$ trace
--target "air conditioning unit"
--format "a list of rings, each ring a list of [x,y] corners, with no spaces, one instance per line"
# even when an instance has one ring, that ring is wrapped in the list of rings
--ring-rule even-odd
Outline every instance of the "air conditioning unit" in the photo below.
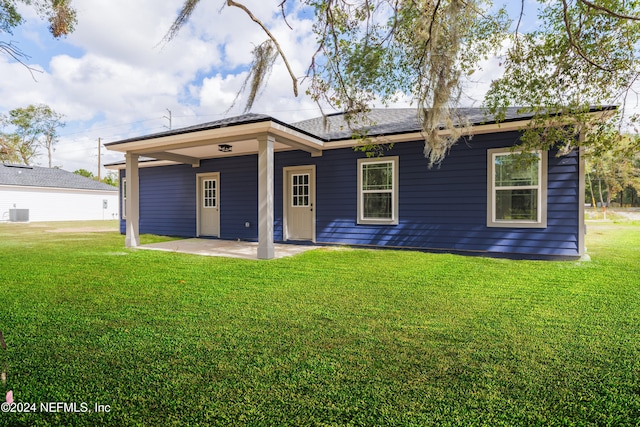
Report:
[[[29,220],[29,209],[9,209],[9,216],[10,222],[28,222]]]

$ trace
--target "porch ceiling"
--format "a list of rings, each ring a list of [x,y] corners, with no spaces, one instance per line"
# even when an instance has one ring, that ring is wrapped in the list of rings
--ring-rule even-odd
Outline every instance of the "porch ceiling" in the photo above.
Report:
[[[212,144],[194,146],[184,148],[166,149],[162,152],[192,157],[199,159],[234,156],[239,156],[249,154],[254,154],[258,152],[258,144],[256,139],[244,140],[232,141],[221,143],[216,142]],[[291,149],[290,145],[276,141],[273,149],[279,151]],[[221,151],[220,145],[228,145],[232,147],[230,152]],[[147,155],[152,153],[141,153]]]

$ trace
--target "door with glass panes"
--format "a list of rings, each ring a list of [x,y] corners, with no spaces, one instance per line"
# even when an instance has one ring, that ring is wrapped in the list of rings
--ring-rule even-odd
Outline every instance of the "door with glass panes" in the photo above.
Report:
[[[219,173],[214,174],[198,175],[198,236],[216,237],[220,237],[220,180]]]
[[[315,168],[312,166],[297,167],[285,168],[284,180],[285,184],[284,201],[284,209],[285,213],[284,224],[284,240],[315,240]]]

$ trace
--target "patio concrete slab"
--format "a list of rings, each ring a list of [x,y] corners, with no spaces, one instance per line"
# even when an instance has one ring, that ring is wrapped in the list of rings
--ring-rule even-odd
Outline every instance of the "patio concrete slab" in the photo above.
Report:
[[[253,242],[210,239],[206,239],[192,238],[190,239],[178,240],[148,244],[138,246],[139,249],[164,251],[201,255],[257,260],[257,254],[258,242]],[[295,255],[310,250],[320,248],[317,246],[307,245],[275,244],[275,259]]]

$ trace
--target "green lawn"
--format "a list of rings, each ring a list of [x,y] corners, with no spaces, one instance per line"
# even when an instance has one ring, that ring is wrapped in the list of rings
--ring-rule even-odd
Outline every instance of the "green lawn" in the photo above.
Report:
[[[116,232],[52,233],[49,225],[0,225],[0,325],[9,348],[0,356],[8,362],[8,383],[18,403],[62,402],[110,405],[109,413],[0,414],[0,425],[15,426],[206,426],[210,425],[293,426],[554,426],[559,425],[640,426],[640,223],[590,225],[587,241],[592,262],[527,262],[415,252],[323,249],[276,261],[250,261],[123,249],[123,237]],[[145,235],[142,242],[161,239]]]

